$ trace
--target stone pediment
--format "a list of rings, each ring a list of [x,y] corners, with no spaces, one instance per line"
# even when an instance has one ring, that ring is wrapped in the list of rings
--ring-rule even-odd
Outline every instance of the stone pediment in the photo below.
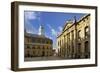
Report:
[[[73,25],[74,22],[70,20],[69,21],[68,20],[64,26],[63,31],[64,31],[69,28],[69,27]]]

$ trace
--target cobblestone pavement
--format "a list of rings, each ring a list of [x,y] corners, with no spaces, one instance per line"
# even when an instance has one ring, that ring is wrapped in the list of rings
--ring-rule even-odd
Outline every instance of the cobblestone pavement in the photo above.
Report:
[[[23,59],[26,61],[39,61],[52,60],[63,60],[63,58],[56,56],[51,56],[47,57],[39,57],[27,58]]]

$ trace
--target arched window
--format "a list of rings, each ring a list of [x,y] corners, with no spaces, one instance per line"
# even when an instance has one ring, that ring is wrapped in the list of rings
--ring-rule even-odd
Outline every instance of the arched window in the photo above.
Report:
[[[46,44],[48,44],[49,43],[47,39]]]
[[[33,51],[33,58],[35,55],[35,51]]]
[[[85,37],[86,39],[89,35],[89,27],[87,25],[85,28]]]
[[[79,30],[78,33],[78,39],[82,38],[81,37],[81,30]]]
[[[34,45],[32,48],[33,49],[35,49]]]
[[[46,48],[48,49],[48,45]]]
[[[27,45],[27,49],[31,49],[30,45]]]
[[[40,47],[39,45],[37,49],[40,49]]]
[[[37,46],[35,46],[35,49],[37,49]]]
[[[81,43],[78,43],[78,51],[77,49],[78,58],[80,58],[81,54]]]
[[[30,57],[30,54],[28,50],[27,53],[27,57]]]
[[[88,41],[86,41],[85,44],[85,52],[88,52],[89,47],[88,49],[89,44],[88,46]]]
[[[88,58],[90,54],[89,49],[89,42],[87,40],[85,43],[85,50],[84,48],[85,54],[85,58]]]
[[[44,45],[43,48],[44,49],[45,49]]]

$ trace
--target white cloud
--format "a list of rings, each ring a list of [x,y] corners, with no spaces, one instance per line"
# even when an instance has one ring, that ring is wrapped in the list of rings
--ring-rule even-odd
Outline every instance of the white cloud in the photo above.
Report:
[[[50,27],[52,26],[48,24],[47,26],[48,26],[51,31],[51,33],[53,36],[57,36],[57,31],[52,27]]]
[[[45,36],[51,39],[52,39],[52,37],[47,35],[46,33]]]
[[[51,29],[52,35],[57,36],[57,32],[53,29]]]
[[[61,26],[60,25],[58,28],[61,33],[63,28]]]
[[[57,36],[59,36],[61,33],[63,29],[60,25],[58,28]]]
[[[33,34],[37,33],[36,29],[34,28],[32,24],[28,21],[24,21],[26,22],[25,27],[26,31],[29,33],[33,33]]]
[[[49,29],[51,29],[53,28],[49,25],[51,24],[47,24],[47,27],[48,25]]]
[[[39,18],[39,17],[38,13],[30,11],[31,12],[25,12],[25,28],[28,33],[32,33],[36,34],[37,32],[37,31],[33,26],[33,25],[30,21],[30,20],[34,20]]]
[[[33,20],[38,18],[37,14],[35,13],[37,12],[25,12],[25,19],[27,19],[31,20],[32,19]]]

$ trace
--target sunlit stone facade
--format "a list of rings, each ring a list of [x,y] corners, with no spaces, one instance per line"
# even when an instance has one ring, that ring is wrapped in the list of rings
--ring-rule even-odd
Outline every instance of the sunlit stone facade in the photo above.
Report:
[[[24,50],[25,48],[24,52],[24,56],[29,58],[30,57],[39,57],[48,56],[52,56],[53,54],[53,44],[52,46],[53,42],[50,38],[49,38],[45,36],[45,33],[43,25],[40,25],[39,32],[39,34],[37,34],[27,33],[25,29],[24,34],[25,32],[24,37]]]
[[[52,42],[53,44],[52,40],[44,36],[39,35],[35,34],[31,34],[27,33],[25,35],[25,39],[24,44],[25,42],[24,46],[25,50],[25,57],[37,57],[48,56],[52,56],[53,54],[53,49]]]
[[[60,56],[64,58],[72,59],[83,58],[90,58],[90,14],[88,14],[84,16],[77,21],[76,22],[76,18],[75,16],[74,21],[67,21],[64,27],[63,26],[63,31],[61,33],[57,38],[58,53],[58,56]]]

